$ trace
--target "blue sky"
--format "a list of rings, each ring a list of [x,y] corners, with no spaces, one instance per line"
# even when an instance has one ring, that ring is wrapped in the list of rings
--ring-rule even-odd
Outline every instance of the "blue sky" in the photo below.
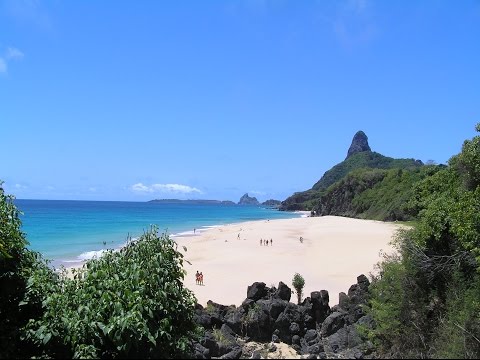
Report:
[[[148,200],[154,198],[191,198],[238,200],[245,191],[261,200],[272,198],[283,200],[296,191],[308,190],[328,169],[344,159],[354,134],[361,129],[367,134],[371,148],[387,156],[444,162],[460,151],[463,141],[475,136],[474,125],[480,121],[480,1],[375,1],[369,0],[321,1],[250,0],[240,1],[82,1],[0,0],[0,176],[7,192],[22,198],[45,199]]]

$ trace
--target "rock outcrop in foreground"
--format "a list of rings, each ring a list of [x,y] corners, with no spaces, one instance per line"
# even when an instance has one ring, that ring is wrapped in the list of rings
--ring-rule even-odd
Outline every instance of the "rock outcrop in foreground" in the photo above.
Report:
[[[372,344],[361,338],[356,325],[371,329],[374,325],[371,315],[366,315],[362,306],[367,303],[369,282],[365,274],[357,277],[357,284],[351,286],[347,294],[340,293],[338,305],[330,308],[328,291],[324,290],[312,292],[300,305],[290,302],[292,290],[281,281],[277,287],[268,288],[264,282],[256,282],[247,288],[247,297],[240,307],[222,305],[209,301],[205,308],[197,303],[196,322],[206,330],[200,342],[195,344],[195,358],[200,359],[218,358],[227,359],[254,358],[291,358],[295,356],[299,358],[363,358],[371,356],[373,349]]]

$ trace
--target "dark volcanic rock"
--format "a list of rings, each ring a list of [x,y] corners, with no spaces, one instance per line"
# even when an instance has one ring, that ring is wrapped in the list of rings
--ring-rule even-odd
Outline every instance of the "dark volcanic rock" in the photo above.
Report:
[[[193,347],[192,357],[197,359],[212,358],[234,359],[250,357],[252,351],[247,344],[252,340],[263,343],[272,342],[269,350],[275,349],[273,344],[280,341],[290,344],[298,353],[310,358],[359,358],[368,357],[373,350],[373,345],[368,346],[366,339],[362,339],[356,328],[357,324],[370,329],[375,328],[375,323],[370,315],[365,315],[364,310],[369,298],[369,282],[366,276],[360,275],[357,279],[357,283],[351,286],[347,294],[340,292],[338,305],[329,308],[329,292],[325,290],[313,292],[298,305],[289,301],[291,294],[290,288],[280,281],[278,288],[273,287],[269,288],[262,282],[255,282],[247,289],[247,297],[240,307],[222,305],[209,301],[204,309],[200,304],[195,307],[195,321],[206,329],[204,335]]]
[[[347,159],[351,156],[357,153],[367,151],[371,151],[371,149],[369,146],[368,142],[368,138],[364,132],[362,131],[358,131],[354,136],[350,147],[347,154]]]
[[[342,328],[325,339],[325,351],[332,353],[337,353],[344,350],[348,349],[352,349],[362,344],[361,339],[354,325],[350,325]]]
[[[330,312],[329,301],[329,295],[327,290],[323,290],[319,292],[317,291],[311,293],[311,297],[312,309],[314,317],[316,322],[319,323],[323,322]]]
[[[322,324],[321,329],[321,333],[322,337],[326,337],[336,332],[344,326],[346,322],[347,313],[338,312],[334,312],[328,316]]]
[[[282,282],[280,282],[274,296],[280,298],[281,300],[290,301],[291,297],[291,290],[287,285]]]
[[[261,299],[266,296],[267,296],[268,292],[267,287],[266,289],[266,284],[262,282],[256,282],[249,286],[248,285],[247,294],[247,298],[256,301]]]

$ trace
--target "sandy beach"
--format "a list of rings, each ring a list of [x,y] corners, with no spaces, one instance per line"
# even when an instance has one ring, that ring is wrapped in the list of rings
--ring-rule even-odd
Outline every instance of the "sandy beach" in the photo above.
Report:
[[[339,292],[347,292],[350,286],[356,282],[356,277],[362,273],[367,275],[374,270],[374,265],[381,259],[380,250],[389,253],[394,251],[389,243],[400,225],[370,220],[363,220],[331,216],[255,221],[221,226],[212,228],[193,236],[174,238],[190,264],[185,262],[184,266],[187,274],[184,284],[194,292],[200,304],[205,305],[209,300],[226,305],[240,305],[246,297],[248,286],[257,281],[276,286],[282,281],[292,288],[291,282],[295,272],[301,274],[305,280],[304,296],[309,296],[312,291],[329,290],[330,306],[337,304]],[[197,270],[204,274],[204,286],[195,284],[195,274]],[[260,239],[272,239],[272,245],[260,245]],[[187,246],[187,252],[183,251],[182,246]],[[294,294],[291,301],[297,301]]]

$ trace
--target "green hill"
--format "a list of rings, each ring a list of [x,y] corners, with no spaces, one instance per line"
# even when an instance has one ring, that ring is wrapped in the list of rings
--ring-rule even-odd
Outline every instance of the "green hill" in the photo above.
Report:
[[[350,173],[355,170],[362,169],[382,169],[387,170],[392,169],[413,170],[423,166],[423,164],[420,160],[410,159],[397,159],[385,156],[376,152],[371,151],[365,134],[360,130],[354,137],[346,159],[333,167],[324,174],[320,180],[315,183],[311,189],[303,192],[297,192],[282,202],[280,210],[307,210],[325,209],[329,206],[323,207],[319,203],[326,194],[328,188],[343,179]],[[354,216],[357,214],[349,212],[349,216]],[[322,210],[321,214],[327,215],[326,211]],[[340,198],[335,201],[341,201]]]

